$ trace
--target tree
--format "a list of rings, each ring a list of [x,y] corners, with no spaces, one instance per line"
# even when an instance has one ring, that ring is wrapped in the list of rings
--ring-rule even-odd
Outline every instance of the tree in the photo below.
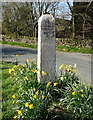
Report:
[[[88,2],[83,2],[79,3],[81,2],[77,3],[73,3],[76,5],[74,6],[79,6],[75,8],[75,15],[76,13],[75,18],[75,24],[76,32],[75,30],[76,34],[77,35],[81,35],[83,40],[87,37],[88,38],[92,38],[92,33],[91,35],[93,28],[93,16],[92,18],[93,14],[93,2],[92,1]]]
[[[31,2],[19,3],[15,2],[17,3],[3,3],[3,24],[2,22],[3,27],[2,31],[3,33],[12,34],[16,36],[16,39],[18,35],[21,35],[34,36],[34,31],[37,24],[37,22],[40,16],[43,14],[49,13],[54,14],[55,10],[56,6],[57,8],[58,3],[54,2]]]
[[[12,34],[16,36],[16,39],[18,35],[28,35],[32,36],[33,30],[32,20],[30,12],[30,6],[29,8],[28,4],[24,3],[8,3],[7,5],[7,3],[3,5],[3,21],[2,23],[3,29],[2,31],[3,33]]]

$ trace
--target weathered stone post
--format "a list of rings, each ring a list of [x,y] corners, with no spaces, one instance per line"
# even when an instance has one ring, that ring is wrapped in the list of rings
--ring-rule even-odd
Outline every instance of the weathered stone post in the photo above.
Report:
[[[91,85],[93,88],[93,53],[91,56]]]
[[[41,81],[41,76],[43,76],[43,77],[46,81],[44,82],[55,81],[56,67],[56,50],[55,46],[56,48],[55,35],[55,21],[54,17],[50,14],[46,14],[44,15],[43,15],[39,18],[38,23],[38,55],[37,59],[38,69],[39,73],[38,71],[38,82],[41,82],[39,81],[43,82]],[[48,74],[44,76],[40,73],[43,71],[44,71]]]

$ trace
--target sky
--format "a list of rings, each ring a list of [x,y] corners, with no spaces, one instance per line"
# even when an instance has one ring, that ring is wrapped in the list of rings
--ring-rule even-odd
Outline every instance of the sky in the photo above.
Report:
[[[58,16],[64,15],[65,17],[65,19],[69,19],[70,20],[71,19],[71,15],[70,10],[66,1],[62,1],[64,2],[60,2],[57,12]],[[70,5],[73,6],[73,2],[74,1],[70,2]]]

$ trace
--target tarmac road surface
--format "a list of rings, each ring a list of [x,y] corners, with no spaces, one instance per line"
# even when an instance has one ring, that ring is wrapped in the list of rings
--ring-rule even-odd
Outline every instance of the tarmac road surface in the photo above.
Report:
[[[57,70],[57,74],[59,74],[59,72],[58,67],[62,64],[69,64],[67,65],[77,64],[76,70],[77,68],[78,72],[79,73],[83,73],[79,75],[81,76],[80,77],[83,79],[84,78],[86,82],[91,82],[91,66],[93,66],[93,62],[91,62],[91,54],[87,54],[75,53],[70,53],[60,52],[56,52],[56,60]],[[1,60],[9,62],[13,62],[16,58],[15,54],[16,56],[16,54],[20,54],[20,56],[18,56],[17,58],[19,62],[19,63],[23,63],[26,61],[24,60],[31,59],[37,59],[37,50],[36,50],[29,48],[19,47],[7,45],[1,45],[0,43],[0,51],[3,51],[1,52],[0,52],[0,56],[3,56],[0,59]]]

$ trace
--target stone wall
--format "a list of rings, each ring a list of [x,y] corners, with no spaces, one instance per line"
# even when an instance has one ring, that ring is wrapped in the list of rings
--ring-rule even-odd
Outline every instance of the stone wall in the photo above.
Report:
[[[87,47],[90,48],[91,46],[92,40],[87,40],[89,39],[83,40],[79,40],[77,39],[73,41],[73,39],[69,38],[56,38],[56,44],[58,45],[71,46],[83,47]],[[2,40],[4,41],[17,42],[24,43],[33,44],[37,44],[38,40],[38,38],[24,36],[20,36],[20,37],[16,39],[12,37],[8,36],[2,35]]]

